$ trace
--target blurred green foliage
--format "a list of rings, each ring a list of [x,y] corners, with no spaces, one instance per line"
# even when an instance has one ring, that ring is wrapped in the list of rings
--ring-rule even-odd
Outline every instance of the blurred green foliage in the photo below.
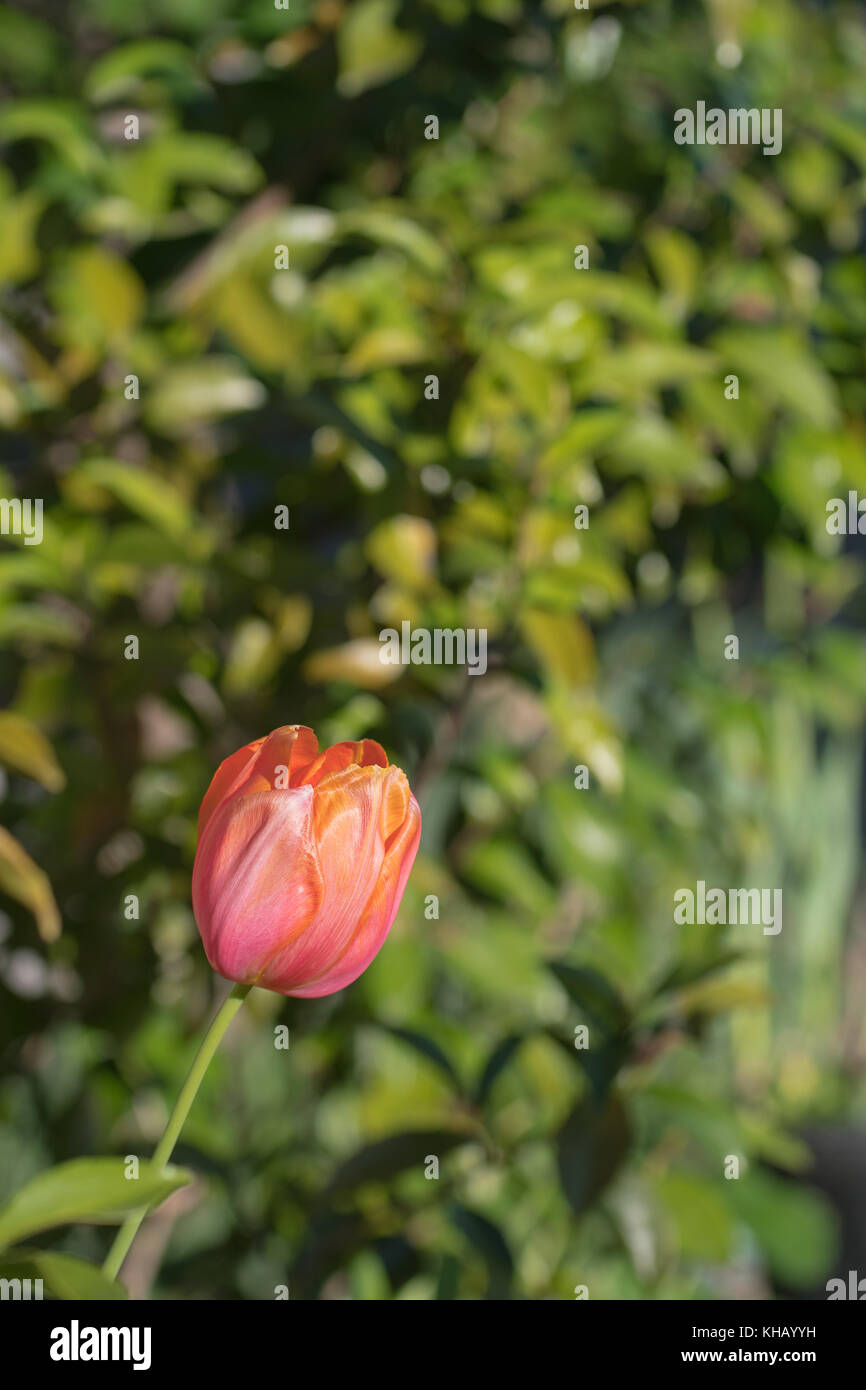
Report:
[[[389,944],[346,993],[313,1003],[255,994],[209,1074],[176,1155],[198,1182],[163,1207],[155,1297],[271,1298],[286,1283],[293,1298],[569,1298],[753,1297],[825,1280],[836,1245],[833,1215],[814,1189],[783,1176],[807,1170],[802,1121],[863,1122],[866,974],[859,889],[865,680],[863,544],[826,534],[826,500],[865,486],[866,44],[862,7],[814,0],[521,4],[513,0],[295,0],[289,11],[234,0],[82,0],[64,9],[0,6],[0,138],[6,158],[0,182],[0,495],[45,499],[43,544],[0,540],[0,759],[3,777],[0,1198],[47,1167],[82,1155],[150,1153],[220,989],[201,951],[188,895],[198,804],[219,759],[281,723],[310,723],[323,743],[372,735],[408,771],[425,813],[422,848]],[[477,680],[449,668],[380,665],[377,633],[406,619],[420,627],[487,627],[491,669]],[[784,888],[784,931],[673,925],[673,891],[696,883]],[[673,110],[697,103],[784,109],[784,150],[674,145]],[[107,1233],[87,1225],[36,1238],[67,1256],[99,1261]],[[139,1292],[155,1277],[145,1258],[130,1277]],[[740,1156],[744,1177],[725,1180],[726,1156]]]

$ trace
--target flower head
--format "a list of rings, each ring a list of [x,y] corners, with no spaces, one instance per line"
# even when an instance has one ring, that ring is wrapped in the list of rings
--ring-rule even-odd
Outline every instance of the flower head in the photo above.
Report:
[[[346,987],[367,968],[383,944],[397,911],[420,840],[421,813],[402,770],[389,764],[383,748],[372,740],[338,743],[320,752],[315,732],[305,726],[285,726],[235,752],[219,766],[200,808],[192,897],[196,920],[210,964],[226,978],[293,996],[321,997]]]

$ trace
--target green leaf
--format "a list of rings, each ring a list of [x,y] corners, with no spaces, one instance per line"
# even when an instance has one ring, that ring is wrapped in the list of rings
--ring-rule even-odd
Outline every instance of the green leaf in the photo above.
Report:
[[[433,1154],[439,1157],[457,1147],[470,1142],[476,1142],[477,1137],[470,1132],[449,1130],[418,1130],[401,1132],[362,1147],[339,1167],[332,1178],[327,1190],[326,1196],[347,1192],[367,1182],[386,1182],[407,1169],[415,1167],[422,1171],[427,1155]]]
[[[618,1095],[611,1093],[601,1105],[594,1097],[587,1097],[573,1109],[557,1137],[557,1155],[560,1178],[564,1193],[575,1214],[579,1217],[595,1203],[616,1175],[627,1155],[631,1141],[631,1130],[625,1106]]]
[[[429,355],[429,342],[413,328],[399,325],[388,325],[375,328],[358,339],[342,362],[342,374],[349,376],[361,375],[384,366],[413,364],[425,360]]]
[[[450,1060],[437,1043],[420,1032],[389,1025],[383,1025],[391,1035],[404,1041],[439,1068],[459,1090],[461,1083],[458,1074]]]
[[[61,316],[61,330],[66,341],[102,348],[111,345],[126,348],[128,339],[143,313],[146,296],[145,288],[136,271],[122,258],[100,247],[86,246],[75,250],[66,258],[55,280],[54,293]]]
[[[98,1267],[80,1259],[62,1253],[17,1247],[4,1253],[0,1259],[0,1279],[41,1279],[51,1293],[64,1300],[125,1300],[128,1292],[121,1285],[106,1277]]]
[[[57,100],[26,100],[7,107],[0,116],[0,140],[42,139],[50,143],[63,158],[79,173],[91,173],[103,157],[87,133],[82,114],[74,103]]]
[[[62,41],[59,30],[55,30],[49,22],[18,12],[7,5],[0,8],[0,63],[3,71],[14,75],[17,80],[16,86],[19,91],[23,80],[42,86],[58,68],[59,45]]]
[[[90,67],[84,82],[84,92],[92,100],[98,102],[119,100],[124,94],[135,90],[141,78],[154,73],[176,76],[192,80],[195,75],[195,65],[192,53],[185,45],[168,39],[154,38],[126,44],[112,49]]]
[[[535,864],[531,855],[524,847],[507,838],[501,837],[477,844],[467,852],[462,868],[467,878],[483,891],[530,916],[538,917],[548,911],[552,895],[550,886]]]
[[[632,1037],[629,1033],[604,1039],[600,1045],[591,1043],[589,1047],[584,1049],[575,1049],[574,1055],[584,1071],[591,1085],[596,1099],[601,1102],[618,1074],[630,1057],[632,1049]]]
[[[591,684],[595,674],[595,653],[593,637],[589,628],[577,615],[555,613],[527,607],[520,614],[520,628],[526,640],[540,661],[549,680],[566,682],[570,688],[581,688]]]
[[[648,230],[643,240],[656,274],[678,311],[678,316],[692,304],[699,286],[701,266],[701,257],[696,243],[681,231],[672,227],[657,226]]]
[[[75,647],[80,640],[80,629],[71,616],[29,603],[9,603],[0,614],[0,644],[9,644],[18,642],[47,644],[68,647]]]
[[[478,1082],[475,1093],[476,1104],[481,1105],[486,1101],[498,1077],[511,1060],[525,1038],[525,1034],[512,1034],[503,1039],[494,1049],[488,1058]]]
[[[401,250],[421,268],[433,273],[441,272],[445,269],[448,259],[439,242],[432,235],[416,222],[399,213],[399,204],[389,206],[380,204],[376,207],[353,209],[340,215],[338,223],[339,233],[364,236],[379,244]]]
[[[133,466],[109,459],[88,459],[78,467],[77,476],[104,489],[131,510],[171,536],[177,537],[186,533],[191,527],[192,517],[186,502],[167,479]]]
[[[733,1221],[724,1190],[729,1185],[721,1175],[716,1183],[692,1173],[669,1172],[655,1178],[653,1186],[675,1229],[680,1252],[684,1255],[702,1258],[720,1263],[726,1260],[730,1254],[733,1232]]]
[[[454,1255],[446,1254],[443,1258],[437,1283],[435,1297],[436,1301],[447,1300],[455,1300],[457,1296],[459,1272],[459,1263]]]
[[[700,982],[684,991],[681,1000],[682,1011],[688,1016],[726,1013],[739,1008],[754,1008],[769,1007],[773,997],[768,985],[757,979],[741,976]]]
[[[837,424],[840,412],[836,383],[823,367],[820,359],[799,336],[788,330],[737,327],[722,329],[712,341],[712,346],[727,370],[745,376],[754,390],[762,393],[768,403],[782,406],[793,415],[821,428],[830,428]]]
[[[791,1288],[805,1288],[825,1279],[832,1265],[838,1242],[836,1218],[828,1202],[817,1190],[757,1170],[742,1178],[728,1182],[730,1200],[754,1232],[774,1276]]]
[[[575,967],[562,962],[550,962],[549,967],[566,990],[570,998],[587,1018],[608,1036],[615,1036],[624,1032],[630,1023],[630,1011],[614,986],[598,971],[590,967]]]
[[[30,910],[34,916],[39,934],[43,941],[55,941],[61,932],[61,918],[49,878],[14,837],[4,828],[0,826],[0,890],[7,893]]]
[[[367,539],[366,550],[371,562],[380,574],[414,590],[429,588],[434,576],[436,557],[436,533],[430,523],[421,517],[406,515],[398,515],[389,518],[374,528]]]
[[[0,762],[17,772],[21,772],[39,782],[49,791],[56,792],[65,786],[65,776],[56,759],[52,747],[39,728],[15,712],[0,712]]]
[[[175,1167],[156,1168],[149,1162],[140,1163],[138,1179],[125,1177],[125,1161],[120,1158],[88,1158],[73,1160],[39,1174],[18,1191],[0,1211],[0,1247],[6,1246],[28,1235],[71,1222],[117,1225],[131,1212],[160,1201],[191,1181],[191,1173]]]
[[[337,31],[337,41],[340,71],[337,88],[344,96],[353,97],[368,89],[379,85],[403,73],[413,65],[421,48],[420,38],[395,28],[393,21],[398,11],[397,0],[356,0],[346,13]]]
[[[261,407],[267,398],[263,384],[248,374],[234,358],[211,355],[192,362],[175,365],[152,386],[145,407],[146,418],[155,431],[172,436],[181,435],[206,423]]]
[[[718,955],[698,961],[682,961],[671,967],[652,988],[651,997],[677,991],[725,968],[734,962],[743,958],[744,952],[737,950],[726,950]]]
[[[235,697],[249,694],[265,688],[279,666],[281,653],[270,625],[261,617],[251,617],[243,619],[231,637],[222,678],[223,688],[228,695]]]
[[[0,283],[15,282],[27,279],[38,270],[40,263],[39,251],[36,242],[37,225],[45,206],[45,198],[39,191],[29,191],[7,201],[0,208]]]
[[[451,1218],[455,1226],[471,1243],[482,1256],[487,1266],[489,1278],[485,1298],[490,1299],[508,1299],[513,1275],[513,1258],[504,1237],[498,1227],[485,1217],[460,1205],[455,1205],[451,1210]]]
[[[304,663],[303,672],[306,679],[312,683],[331,681],[347,682],[363,689],[377,690],[399,679],[404,669],[397,665],[386,665],[380,660],[381,646],[374,638],[357,638],[340,646],[324,648],[311,654]]]

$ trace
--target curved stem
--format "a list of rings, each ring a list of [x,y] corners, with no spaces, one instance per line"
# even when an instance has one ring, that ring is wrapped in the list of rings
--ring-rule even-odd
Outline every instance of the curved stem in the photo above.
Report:
[[[201,1043],[152,1159],[153,1164],[160,1167],[168,1163],[206,1071],[227,1029],[246,998],[251,986],[237,984],[219,1009]],[[103,1273],[111,1279],[116,1277],[149,1207],[144,1206],[131,1214],[120,1227],[103,1266]]]

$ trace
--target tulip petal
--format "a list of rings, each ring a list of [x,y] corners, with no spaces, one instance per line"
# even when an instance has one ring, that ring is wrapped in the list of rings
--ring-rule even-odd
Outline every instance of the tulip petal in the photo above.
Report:
[[[282,726],[264,738],[247,745],[220,764],[201,805],[198,823],[198,833],[200,838],[211,816],[225,798],[264,792],[299,785],[306,771],[318,755],[318,741],[314,732],[306,726]]]
[[[384,860],[374,883],[372,892],[346,947],[321,976],[289,991],[293,996],[313,998],[333,993],[348,986],[368,967],[383,945],[395,918],[419,845],[421,830],[421,818],[418,803],[410,793],[404,773],[394,768],[405,788],[407,800],[404,819],[391,833]],[[394,783],[390,783],[382,803],[396,800],[389,795]],[[383,830],[388,808],[383,804]]]
[[[198,836],[201,837],[210,818],[223,799],[241,779],[246,767],[254,762],[255,755],[264,743],[266,739],[260,739],[239,749],[220,764],[201,803],[198,819]]]
[[[335,744],[322,752],[311,764],[298,784],[305,783],[316,786],[333,773],[352,765],[363,766],[377,765],[383,767],[389,766],[387,756],[380,744],[373,740],[367,739],[359,741],[346,741]]]
[[[313,792],[312,830],[325,891],[318,914],[300,940],[271,960],[261,983],[288,993],[322,977],[348,948],[371,895],[384,859],[384,846],[380,829],[381,806],[387,777],[394,774],[403,775],[398,769],[353,765],[333,774]]]
[[[198,848],[193,873],[193,908],[211,966],[232,980],[279,988],[260,978],[274,956],[289,950],[320,912],[325,890],[311,830],[313,789],[299,788],[280,792],[254,793],[228,799],[216,811]]]
[[[283,726],[271,732],[261,748],[254,769],[256,785],[243,790],[261,790],[300,786],[307,770],[318,756],[318,740],[313,730],[305,726]]]

